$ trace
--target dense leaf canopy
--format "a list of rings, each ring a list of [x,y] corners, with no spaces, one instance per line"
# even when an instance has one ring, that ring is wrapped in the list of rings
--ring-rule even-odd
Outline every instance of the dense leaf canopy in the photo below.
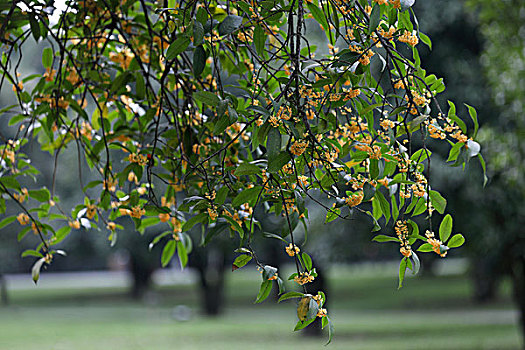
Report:
[[[475,139],[478,129],[476,111],[470,106],[458,112],[451,101],[445,113],[434,98],[446,88],[442,79],[426,72],[421,66],[417,46],[433,44],[420,30],[411,6],[414,1],[398,0],[186,1],[104,0],[66,1],[66,9],[55,9],[40,0],[0,3],[1,88],[11,87],[17,102],[0,110],[17,136],[1,139],[0,211],[4,212],[8,201],[19,204],[20,212],[1,221],[0,227],[18,221],[20,240],[30,231],[40,236],[41,244],[23,254],[38,257],[32,272],[36,282],[42,266],[51,264],[57,245],[75,229],[106,227],[110,241],[116,242],[120,217],[131,217],[138,231],[157,224],[165,229],[151,244],[163,244],[162,265],[167,265],[176,253],[184,267],[193,243],[188,231],[198,225],[202,230],[202,245],[218,235],[228,235],[240,245],[233,267],[238,269],[252,260],[260,267],[263,280],[257,301],[267,298],[274,280],[283,288],[279,271],[259,260],[251,244],[260,225],[254,214],[254,207],[286,219],[280,232],[264,233],[292,258],[298,271],[288,277],[303,286],[317,277],[312,261],[294,234],[299,223],[308,224],[308,206],[317,205],[326,210],[326,222],[351,218],[357,211],[369,216],[376,230],[383,228],[392,235],[376,235],[375,242],[397,242],[401,255],[399,286],[408,267],[417,273],[419,260],[415,251],[436,253],[443,257],[464,242],[462,234],[452,234],[452,217],[446,214],[435,236],[432,230],[433,211],[445,215],[446,199],[430,185],[431,145],[441,141],[450,144],[449,162],[460,166],[476,155],[485,166]],[[62,207],[53,187],[61,152],[69,147],[78,149],[79,190],[84,192],[84,201],[73,208]],[[53,183],[31,189],[21,185],[21,178],[38,176],[39,170],[33,167],[23,148],[34,142],[55,158]],[[296,330],[306,326],[319,316],[328,326],[323,293],[314,296],[294,291],[281,295],[281,299],[300,298]],[[42,46],[42,74],[25,76],[18,68],[26,45],[34,39]],[[99,176],[97,180],[84,183],[83,163]],[[424,215],[428,223],[426,233],[411,218]],[[327,41],[313,43],[308,33],[321,32]],[[456,114],[467,114],[468,123]]]

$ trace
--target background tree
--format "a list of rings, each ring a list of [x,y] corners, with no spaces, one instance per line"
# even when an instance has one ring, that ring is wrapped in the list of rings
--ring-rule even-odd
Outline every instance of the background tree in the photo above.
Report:
[[[522,203],[525,196],[524,176],[525,148],[523,137],[525,133],[525,120],[523,116],[525,96],[525,40],[522,34],[525,5],[520,1],[504,1],[496,3],[480,0],[470,0],[469,3],[479,16],[481,31],[484,39],[482,61],[485,75],[490,84],[493,100],[497,108],[497,113],[489,120],[481,136],[486,144],[491,166],[491,183],[485,197],[484,205],[477,205],[478,212],[483,218],[485,236],[479,242],[481,254],[487,258],[483,261],[488,267],[483,278],[496,281],[506,274],[512,277],[515,297],[521,313],[522,333],[525,337],[525,235],[523,229],[525,213]],[[478,200],[480,195],[476,193]]]
[[[22,255],[38,257],[32,269],[35,282],[42,268],[63,252],[55,248],[73,229],[106,227],[113,242],[123,227],[115,222],[120,216],[130,219],[138,231],[157,224],[164,229],[151,243],[162,243],[161,265],[166,266],[176,253],[184,267],[197,235],[188,233],[194,226],[201,231],[201,243],[228,234],[239,246],[234,264],[238,269],[253,259],[263,274],[257,303],[267,298],[274,281],[283,286],[276,268],[261,262],[252,246],[256,226],[260,225],[253,213],[255,206],[286,219],[279,233],[265,236],[286,241],[286,251],[297,268],[291,276],[304,290],[283,294],[280,299],[299,298],[297,330],[321,317],[323,327],[329,325],[322,290],[315,295],[306,293],[306,285],[318,276],[311,259],[293,233],[300,222],[307,226],[308,210],[304,203],[307,198],[326,211],[325,222],[351,218],[355,211],[369,216],[375,230],[385,226],[396,235],[377,235],[374,240],[397,242],[401,254],[399,287],[407,268],[417,272],[420,261],[412,246],[423,252],[434,252],[442,257],[465,241],[461,234],[452,235],[452,217],[446,213],[446,200],[431,185],[431,140],[446,140],[451,147],[448,160],[462,165],[475,155],[485,166],[475,139],[478,130],[477,113],[472,107],[458,110],[451,101],[446,115],[434,97],[445,89],[443,81],[422,69],[417,46],[420,41],[430,47],[432,41],[420,31],[409,0],[339,1],[162,1],[154,4],[139,0],[68,2],[56,23],[51,23],[47,3],[20,1],[1,5],[2,54],[0,88],[10,84],[17,103],[1,109],[16,132],[13,138],[3,137],[0,211],[5,211],[6,199],[20,207],[20,212],[2,220],[0,227],[16,222],[20,225],[19,240],[31,231],[41,240],[38,246]],[[70,210],[63,207],[54,190],[61,153],[68,147],[77,148],[79,164],[85,162],[99,179],[86,182],[80,165],[77,170],[83,199]],[[34,142],[54,157],[54,174],[48,186],[36,188],[24,180],[39,174],[23,150]],[[46,43],[42,55],[43,74],[22,76],[17,66],[24,57],[23,45],[31,38]],[[320,26],[329,41],[328,52],[319,56],[304,34],[311,25]],[[425,215],[424,234],[412,218]],[[457,114],[468,114],[472,121],[470,129]],[[432,220],[440,222],[439,233],[434,234]]]

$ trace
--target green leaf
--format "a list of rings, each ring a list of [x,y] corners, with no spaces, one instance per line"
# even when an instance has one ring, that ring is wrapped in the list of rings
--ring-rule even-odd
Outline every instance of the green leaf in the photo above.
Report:
[[[465,143],[462,142],[458,142],[452,146],[449,152],[449,156],[448,157],[447,162],[454,161],[456,161],[460,152],[461,148],[464,147]]]
[[[213,133],[216,134],[222,134],[226,128],[232,124],[228,115],[224,114],[219,119],[215,124]]]
[[[272,285],[271,281],[267,280],[264,280],[261,284],[255,303],[260,303],[266,299],[270,293],[272,289]]]
[[[194,45],[199,45],[203,42],[204,36],[204,29],[203,24],[198,21],[196,21],[195,20],[193,29],[194,41],[193,40]]]
[[[328,326],[328,340],[326,344],[324,345],[327,345],[331,343],[334,333],[335,330],[333,324],[330,319],[327,316],[323,318],[323,328],[322,326],[323,330],[327,323]]]
[[[6,188],[19,190],[22,188],[21,187],[17,179],[13,176],[4,176],[0,177],[0,183],[4,185]]]
[[[298,321],[294,329],[294,331],[297,331],[303,329],[309,325],[316,320],[314,319],[316,318],[312,319],[306,319],[306,317],[304,321]]]
[[[333,208],[329,210],[328,210],[326,214],[325,220],[325,224],[326,224],[333,221],[338,218],[338,215],[340,215],[341,211],[339,208]]]
[[[305,295],[304,294],[299,292],[291,291],[292,292],[288,292],[280,296],[279,300],[277,301],[280,302],[288,299],[295,298],[301,298]]]
[[[373,198],[375,194],[376,190],[377,189],[368,182],[366,182],[363,186],[363,200],[361,201],[365,202]]]
[[[383,105],[382,103],[378,103],[376,104],[368,105],[368,106],[359,111],[360,116],[361,115],[364,115],[368,113],[374,109],[380,107],[384,106]]]
[[[381,9],[379,5],[375,4],[370,15],[369,27],[368,32],[370,34],[376,30],[380,22],[381,14]]]
[[[246,163],[241,163],[238,168],[234,171],[234,175],[239,176],[247,175],[260,174],[261,170],[257,165],[248,163],[244,162]]]
[[[421,32],[419,32],[419,36],[421,41],[428,46],[431,51],[432,49],[432,44],[431,40],[428,36]]]
[[[288,243],[285,239],[278,235],[271,233],[267,232],[263,232],[263,236],[265,237],[277,239],[283,241],[284,243]]]
[[[376,179],[380,176],[379,161],[380,160],[374,159],[370,159],[369,167],[370,177],[372,179]]]
[[[405,256],[401,261],[400,263],[399,270],[399,280],[398,289],[402,288],[403,283],[405,275],[406,270],[408,265],[408,260]]]
[[[307,316],[306,316],[308,320],[315,320],[317,316],[317,314],[319,310],[319,305],[316,300],[315,301],[312,297],[309,302],[309,307],[308,309]]]
[[[376,191],[375,196],[379,201],[379,203],[382,212],[385,217],[387,223],[389,222],[391,215],[390,209],[390,205],[389,203],[384,196],[380,191]]]
[[[47,47],[46,49],[45,47],[42,53],[42,63],[45,69],[46,68],[51,68],[53,60],[53,53],[52,48]]]
[[[326,18],[323,12],[316,4],[309,2],[307,2],[307,6],[316,21],[323,27],[325,31],[329,30],[329,26]]]
[[[466,133],[467,131],[466,124],[461,119],[457,117],[456,113],[456,109],[455,104],[451,101],[447,101],[449,105],[448,117],[455,122],[459,126],[463,133]]]
[[[417,251],[424,252],[429,252],[433,251],[433,246],[429,243],[423,243],[417,250]]]
[[[17,241],[21,241],[24,237],[29,231],[31,228],[32,227],[27,227],[23,229],[18,233],[17,237]]]
[[[395,195],[392,195],[391,197],[391,201],[392,213],[392,217],[393,221],[396,221],[399,215],[399,210],[397,202]]]
[[[208,19],[208,15],[204,7],[199,7],[197,11],[196,18],[202,25],[205,25]]]
[[[35,256],[33,257],[43,258],[43,255],[39,252],[35,250],[25,250],[21,255],[22,258],[29,256]]]
[[[219,24],[218,31],[220,36],[227,35],[238,29],[241,26],[242,22],[242,17],[234,15],[229,15]]]
[[[254,33],[253,36],[255,48],[259,56],[263,56],[264,54],[265,44],[267,37],[267,35],[260,25],[255,25]]]
[[[185,36],[181,36],[172,43],[168,48],[166,52],[166,58],[167,60],[171,60],[175,59],[178,55],[185,51],[191,42],[189,37]]]
[[[0,223],[0,229],[1,229],[6,226],[10,224],[16,220],[17,219],[16,216],[11,216],[3,219]]]
[[[244,266],[250,261],[252,260],[252,256],[244,254],[240,255],[234,260],[234,261],[232,265],[232,271],[234,271],[238,269],[238,268],[242,268]]]
[[[228,194],[229,190],[227,186],[222,186],[216,193],[215,202],[217,205],[221,205],[224,204],[225,201]]]
[[[312,268],[312,261],[310,256],[306,253],[302,253],[302,255],[301,255],[305,270],[310,271]]]
[[[278,155],[268,160],[268,171],[272,173],[275,173],[281,170],[284,165],[288,163],[291,159],[291,158],[290,154],[286,151],[281,151]]]
[[[210,106],[215,107],[219,104],[220,100],[218,96],[216,94],[206,91],[198,91],[193,93],[193,98],[197,100]]]
[[[415,152],[414,152],[410,158],[413,161],[420,163],[427,159],[431,154],[431,151],[427,149],[422,148]]]
[[[274,157],[281,151],[282,143],[282,137],[278,129],[279,128],[273,128],[269,131],[266,144],[266,146],[269,160]]]
[[[479,127],[478,119],[477,116],[477,112],[474,107],[471,106],[467,104],[464,105],[468,108],[468,110],[469,114],[474,124],[474,132],[472,136],[474,138],[476,138]]]
[[[38,41],[40,37],[41,32],[40,31],[40,27],[37,20],[32,16],[30,16],[29,19],[30,28],[35,41]]]
[[[460,234],[456,234],[448,241],[447,246],[450,248],[454,248],[459,247],[464,244],[465,240],[464,236]]]
[[[72,228],[68,225],[64,225],[66,226],[63,226],[55,232],[54,237],[55,238],[53,242],[53,244],[57,244],[59,243],[67,237],[71,231]]]
[[[195,76],[198,77],[202,74],[203,71],[206,66],[206,62],[207,56],[206,52],[202,45],[200,45],[195,48],[193,58],[193,71]]]
[[[438,192],[434,190],[429,191],[430,200],[433,206],[440,214],[444,214],[444,213],[447,203],[446,199]]]
[[[190,230],[195,224],[200,223],[201,223],[208,220],[209,215],[206,211],[205,213],[201,213],[196,215],[192,217],[187,221],[183,224],[181,230],[184,232]]]
[[[416,205],[412,214],[412,216],[417,216],[421,214],[426,211],[427,207],[427,202],[424,197],[419,197],[421,198],[417,199]]]
[[[186,250],[186,248],[182,241],[177,241],[177,251],[181,267],[182,270],[187,265],[188,261],[188,254]]]
[[[149,245],[148,248],[149,250],[153,249],[154,246],[164,237],[168,235],[170,235],[174,233],[171,231],[166,231],[156,236]]]
[[[372,241],[381,242],[399,242],[399,239],[395,237],[383,235],[376,235],[372,240]]]
[[[40,202],[49,202],[50,198],[50,193],[48,189],[44,188],[37,190],[29,190],[28,193],[30,197]]]
[[[129,73],[126,71],[116,76],[111,85],[110,94],[116,93],[118,91],[125,86],[129,76]],[[97,116],[97,120],[99,123],[98,119],[100,119],[100,110],[97,108],[94,112],[98,112]],[[106,117],[103,112],[104,119]]]
[[[256,187],[249,188],[241,191],[232,201],[232,206],[237,207],[245,203],[249,203],[251,205],[249,206],[254,206],[258,196],[261,191],[262,187],[260,186],[254,186]]]
[[[135,89],[137,97],[141,100],[144,99],[146,90],[145,83],[143,76],[140,74],[135,74]]]
[[[166,267],[171,260],[175,252],[177,245],[177,241],[173,240],[169,240],[164,247],[162,252],[161,259],[161,263],[162,267]]]
[[[441,241],[444,242],[449,238],[452,231],[453,221],[453,220],[450,214],[447,214],[443,219],[440,225],[439,230],[439,236]]]
[[[488,178],[486,174],[486,165],[481,153],[477,155],[480,163],[482,167],[483,171],[483,176],[484,178],[483,185],[485,188],[486,183],[488,182]]]

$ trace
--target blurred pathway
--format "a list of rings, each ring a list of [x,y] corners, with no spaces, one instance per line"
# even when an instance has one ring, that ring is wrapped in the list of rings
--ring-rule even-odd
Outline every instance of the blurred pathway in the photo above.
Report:
[[[128,271],[84,271],[80,272],[59,272],[41,273],[38,285],[38,289],[55,289],[59,288],[70,289],[119,287],[126,288],[130,287],[132,282],[132,277]],[[195,274],[190,268],[183,271],[175,269],[158,269],[153,276],[153,283],[158,286],[192,284],[197,280]],[[16,274],[6,275],[7,288],[9,291],[18,290],[32,289],[37,287],[33,282],[29,273],[27,274]]]

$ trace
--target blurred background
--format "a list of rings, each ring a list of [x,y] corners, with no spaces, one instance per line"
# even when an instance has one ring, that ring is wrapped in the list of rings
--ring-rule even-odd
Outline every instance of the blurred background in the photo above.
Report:
[[[452,251],[442,260],[436,255],[423,255],[422,270],[417,276],[409,276],[401,290],[397,290],[398,246],[372,242],[371,225],[367,219],[358,217],[349,222],[337,221],[325,226],[322,213],[310,205],[311,224],[306,246],[325,278],[317,280],[313,290],[324,289],[328,298],[328,311],[335,325],[335,337],[330,347],[338,349],[523,349],[525,302],[525,180],[524,175],[525,133],[525,3],[521,0],[441,0],[437,1],[417,1],[414,7],[421,30],[433,39],[432,51],[420,44],[423,68],[445,79],[447,89],[439,98],[444,107],[448,98],[456,103],[459,115],[466,115],[465,102],[477,108],[481,127],[479,137],[487,164],[488,184],[483,188],[483,172],[476,160],[464,169],[445,165],[447,149],[434,152],[432,186],[441,190],[448,200],[447,211],[454,215],[454,232],[460,232],[468,239],[463,248]],[[111,248],[105,233],[79,229],[62,244],[69,256],[57,259],[41,277],[38,286],[33,285],[30,275],[32,259],[19,257],[22,251],[35,245],[31,237],[17,243],[17,233],[9,226],[0,231],[0,349],[205,349],[321,348],[326,339],[317,337],[324,334],[314,327],[293,333],[296,317],[294,300],[276,304],[276,293],[262,304],[253,304],[261,281],[252,264],[232,273],[233,247],[227,238],[215,237],[206,249],[198,247],[198,234],[194,236],[195,248],[190,258],[190,267],[181,272],[176,260],[166,269],[160,269],[160,246],[148,251],[148,245],[157,233],[150,228],[141,236],[129,224],[115,246]],[[73,172],[67,173],[68,164],[76,161],[76,152],[63,152],[57,186],[64,207],[79,200],[78,180]],[[281,269],[284,277],[292,269],[283,258],[284,244],[261,240],[258,247],[262,260]],[[48,155],[34,147],[25,149],[43,170],[41,182],[49,185],[52,171]],[[23,60],[27,73],[43,73],[38,47],[34,46],[34,54]],[[277,231],[281,219],[256,213],[268,232]],[[311,25],[307,33],[311,41],[326,48],[321,32]],[[10,91],[0,91],[0,106],[9,105]],[[11,135],[6,118],[1,118],[0,129],[7,138]]]

